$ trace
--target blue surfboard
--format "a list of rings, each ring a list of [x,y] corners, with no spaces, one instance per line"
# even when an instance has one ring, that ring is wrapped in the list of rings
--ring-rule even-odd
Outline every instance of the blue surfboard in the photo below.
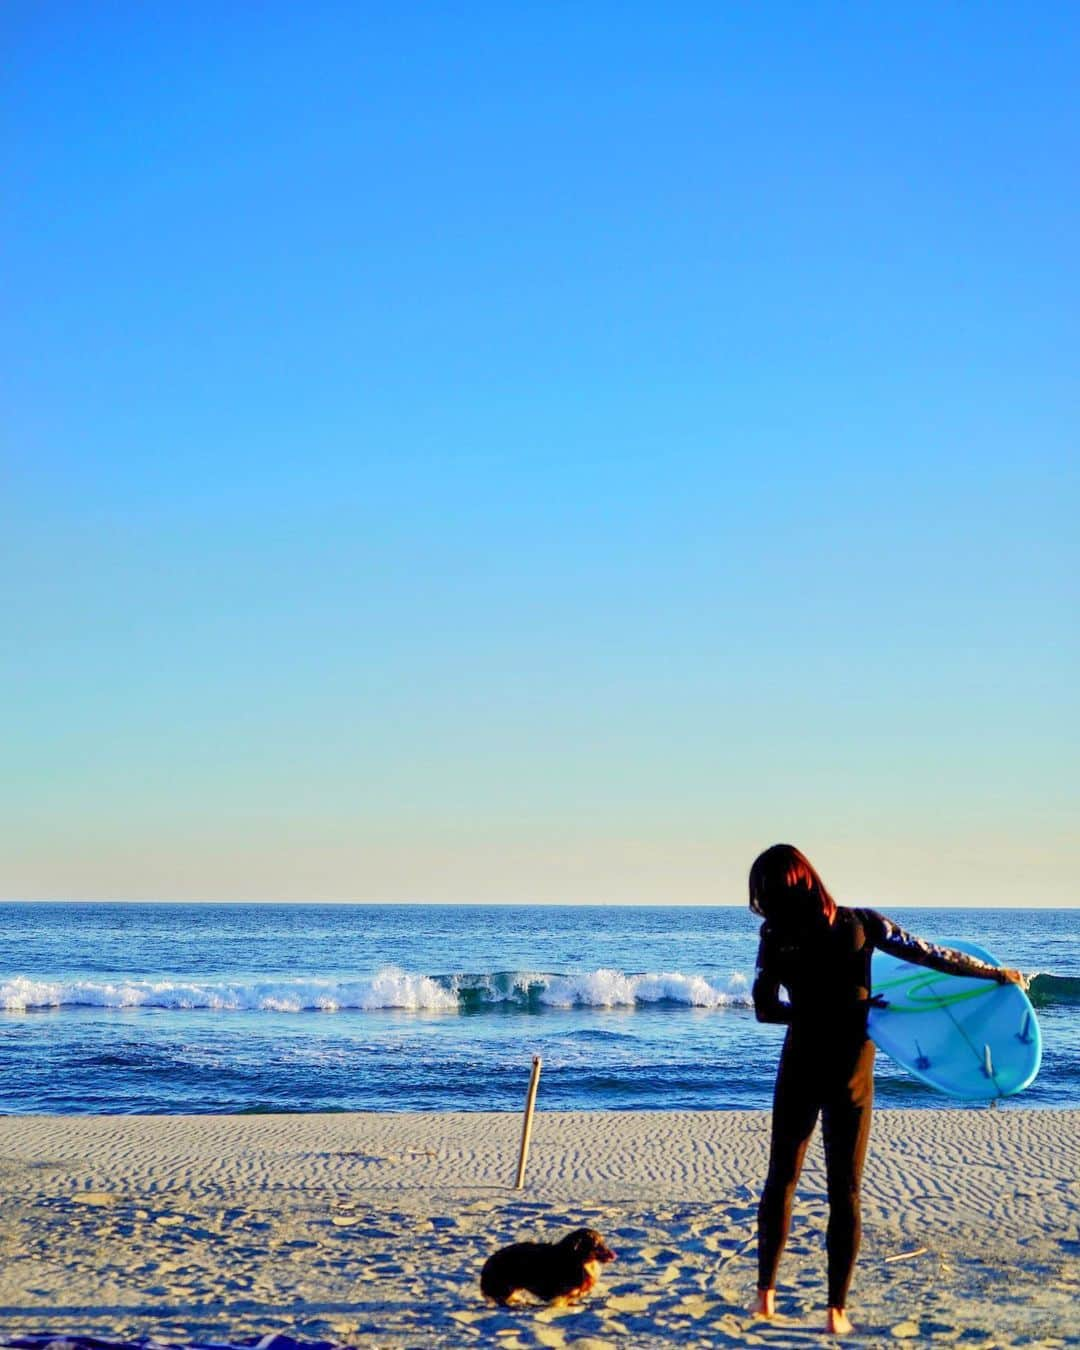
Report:
[[[1032,1004],[1019,986],[942,973],[906,962],[880,950],[872,954],[872,992],[886,1001],[887,1006],[870,1008],[869,1035],[884,1052],[928,1085],[952,1096],[968,1100],[990,1100],[1018,1093],[1035,1080],[1041,1061],[1041,1034]],[[941,943],[995,965],[1002,964],[982,947],[965,940]]]

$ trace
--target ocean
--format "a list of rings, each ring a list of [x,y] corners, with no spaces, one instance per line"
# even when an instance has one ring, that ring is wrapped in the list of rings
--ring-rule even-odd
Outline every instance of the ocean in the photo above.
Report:
[[[745,908],[16,903],[0,903],[0,1113],[125,1113],[520,1109],[534,1053],[543,1057],[539,1106],[550,1109],[722,1109],[768,1107],[783,1028],[757,1025],[748,999],[757,942],[757,924]],[[1031,992],[1045,1037],[1042,1069],[1033,1085],[1003,1106],[1080,1106],[1080,910],[894,909],[889,915],[916,934],[938,941],[971,938],[1035,977]],[[877,1099],[882,1106],[956,1107],[878,1054]]]

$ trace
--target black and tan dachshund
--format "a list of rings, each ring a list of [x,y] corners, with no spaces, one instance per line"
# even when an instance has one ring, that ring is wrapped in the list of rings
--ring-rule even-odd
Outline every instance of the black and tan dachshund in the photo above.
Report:
[[[573,1302],[591,1289],[598,1279],[600,1265],[615,1260],[615,1253],[606,1246],[600,1233],[592,1229],[583,1228],[573,1231],[557,1243],[521,1242],[503,1248],[488,1258],[482,1270],[480,1280],[482,1293],[488,1298],[505,1306],[519,1291],[526,1291],[545,1301],[563,1304]]]

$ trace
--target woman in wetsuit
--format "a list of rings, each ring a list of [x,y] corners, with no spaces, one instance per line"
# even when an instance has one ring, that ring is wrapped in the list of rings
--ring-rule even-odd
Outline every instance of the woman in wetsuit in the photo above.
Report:
[[[992,966],[967,955],[917,939],[874,910],[838,907],[808,860],[793,846],[779,843],[755,860],[749,878],[749,909],[763,918],[753,999],[758,1021],[787,1024],[775,1087],[768,1173],[758,1211],[759,1261],[757,1315],[774,1316],[776,1272],[788,1231],[795,1188],[815,1121],[821,1115],[829,1200],[827,1331],[836,1334],[852,1330],[844,1309],[860,1235],[860,1180],[869,1134],[872,1104],[874,1047],[867,1034],[867,1014],[871,995],[870,956],[877,947],[910,962],[949,973],[1023,984],[1021,972]],[[779,999],[779,986],[785,987],[789,1001]]]

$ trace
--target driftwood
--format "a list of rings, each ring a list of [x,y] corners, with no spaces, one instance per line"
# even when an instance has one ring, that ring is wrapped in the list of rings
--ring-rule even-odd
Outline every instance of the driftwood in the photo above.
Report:
[[[542,1060],[540,1056],[534,1056],[532,1062],[532,1070],[526,1099],[515,1189],[521,1189],[524,1184],[525,1171],[531,1134],[533,1116]]]

